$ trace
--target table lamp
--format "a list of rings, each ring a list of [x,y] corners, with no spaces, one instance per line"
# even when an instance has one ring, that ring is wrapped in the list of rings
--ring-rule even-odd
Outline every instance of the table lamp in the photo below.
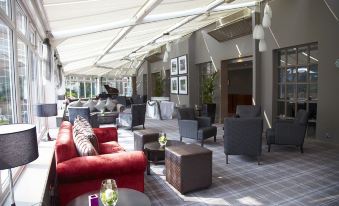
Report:
[[[56,116],[57,114],[57,104],[55,103],[51,103],[53,104],[39,104],[35,105],[34,111],[35,115],[35,116],[40,117],[47,117]],[[49,134],[49,131],[47,133],[47,140],[50,141],[52,140]],[[49,129],[49,127],[47,127],[48,131]]]
[[[29,124],[12,124],[8,125],[4,125],[0,126],[0,170],[8,169],[9,178],[10,184],[11,202],[11,206],[15,206],[13,186],[12,175],[11,169],[20,166],[25,165],[37,159],[39,155],[38,150],[37,138],[36,129],[35,125]]]

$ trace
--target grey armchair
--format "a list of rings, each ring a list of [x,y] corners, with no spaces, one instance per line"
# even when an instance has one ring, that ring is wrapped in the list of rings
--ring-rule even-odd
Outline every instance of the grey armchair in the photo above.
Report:
[[[261,115],[261,107],[258,105],[237,105],[236,110],[236,116],[242,118],[247,118],[260,117]]]
[[[299,110],[296,115],[295,119],[293,120],[277,120],[274,124],[273,128],[271,129],[267,129],[266,134],[268,148],[268,152],[270,152],[271,146],[272,144],[283,145],[295,145],[300,148],[301,153],[303,153],[303,145],[306,132],[308,118],[308,114],[309,113],[304,110]]]
[[[142,104],[143,103],[142,99],[140,95],[132,95],[131,99],[132,97],[132,104]]]
[[[184,137],[199,140],[201,141],[202,148],[204,144],[204,140],[210,138],[210,137],[214,137],[214,142],[216,142],[217,127],[211,125],[211,119],[208,117],[195,117],[195,112],[193,108],[178,108],[178,121],[180,137],[180,141],[182,141],[182,137]]]
[[[262,148],[262,140],[263,122],[262,118],[224,118],[224,152],[226,156],[226,162],[228,165],[228,155],[241,155],[256,156],[259,164],[260,164],[260,159]]]
[[[120,126],[129,127],[133,132],[133,127],[140,125],[142,125],[145,130],[144,124],[145,122],[146,104],[132,104],[129,113],[128,111],[119,113],[119,119],[118,126]]]
[[[91,114],[90,111],[89,107],[75,107],[69,106],[68,109],[69,116],[69,120],[73,125],[75,118],[79,115],[83,117],[90,123],[93,128],[97,128],[99,127],[98,118],[97,114]]]

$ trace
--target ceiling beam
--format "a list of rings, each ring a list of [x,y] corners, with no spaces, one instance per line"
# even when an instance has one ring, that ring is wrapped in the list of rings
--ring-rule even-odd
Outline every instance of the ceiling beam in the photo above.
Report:
[[[130,19],[113,22],[105,24],[75,29],[57,31],[51,32],[56,40],[58,40],[78,36],[94,33],[110,30],[122,28],[130,26],[133,26],[141,24],[149,23],[171,19],[179,18],[202,14],[206,13],[206,7],[192,9],[176,12],[172,12],[161,14],[157,14],[145,16],[141,21],[137,22]],[[254,0],[249,2],[234,4],[219,6],[218,8],[214,7],[208,11],[214,12],[239,8],[255,6],[259,2],[263,0]]]
[[[144,17],[148,15],[154,8],[160,4],[162,0],[149,0],[132,18],[130,21],[134,23],[136,25],[126,27],[122,29],[119,33],[113,40],[104,50],[102,54],[95,60],[94,65],[96,65],[98,61],[100,61],[108,52],[126,36],[138,23],[144,19]]]

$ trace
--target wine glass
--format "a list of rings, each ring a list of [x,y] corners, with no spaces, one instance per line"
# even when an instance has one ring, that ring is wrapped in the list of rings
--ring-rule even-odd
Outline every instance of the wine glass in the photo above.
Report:
[[[160,132],[158,141],[159,143],[162,147],[166,145],[167,141],[166,133],[162,132]]]
[[[104,206],[114,206],[117,204],[118,198],[118,191],[116,183],[114,179],[107,179],[102,181],[100,192],[100,199]]]

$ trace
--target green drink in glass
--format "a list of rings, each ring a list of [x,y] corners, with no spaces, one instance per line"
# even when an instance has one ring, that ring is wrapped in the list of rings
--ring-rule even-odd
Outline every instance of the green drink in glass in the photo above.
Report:
[[[100,199],[104,206],[115,206],[118,200],[118,192],[115,180],[111,179],[107,179],[102,181],[100,192]]]

